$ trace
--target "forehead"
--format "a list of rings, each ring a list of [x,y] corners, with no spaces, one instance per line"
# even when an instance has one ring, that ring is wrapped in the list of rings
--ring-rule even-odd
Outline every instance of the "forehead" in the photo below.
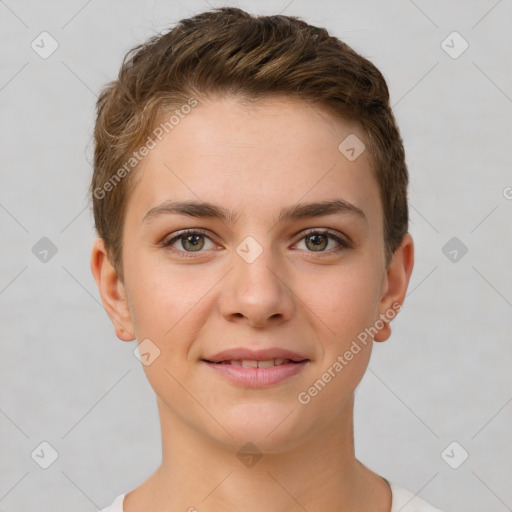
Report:
[[[369,151],[365,150],[353,161],[342,152],[344,140],[364,142],[364,135],[357,123],[335,117],[326,110],[297,99],[288,97],[268,98],[254,102],[244,102],[235,97],[225,97],[201,103],[181,119],[144,159],[137,170],[134,190],[128,202],[127,214],[141,219],[151,207],[171,199],[184,200],[191,199],[226,205],[253,215],[280,209],[285,205],[299,202],[341,198],[378,216],[380,211],[378,187],[373,175]]]

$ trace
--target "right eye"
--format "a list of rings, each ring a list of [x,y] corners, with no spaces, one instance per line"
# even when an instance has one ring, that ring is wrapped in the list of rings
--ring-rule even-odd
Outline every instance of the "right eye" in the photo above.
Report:
[[[174,252],[181,253],[201,253],[206,244],[206,249],[212,249],[215,245],[213,241],[201,230],[197,230],[189,229],[190,230],[185,230],[178,233],[165,240],[162,244],[164,247],[169,248]],[[206,241],[209,241],[211,245],[208,247]]]

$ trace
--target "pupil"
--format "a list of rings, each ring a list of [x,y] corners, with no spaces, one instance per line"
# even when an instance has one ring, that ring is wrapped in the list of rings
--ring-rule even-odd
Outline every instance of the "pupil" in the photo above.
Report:
[[[188,235],[185,240],[184,247],[186,249],[187,249],[186,244],[191,244],[191,248],[196,249],[201,249],[204,244],[204,240],[201,244],[202,235]]]
[[[321,242],[325,242],[325,236],[323,235],[311,235],[309,238],[310,242],[311,240],[315,249],[313,250],[317,250],[316,248],[317,248],[323,243]],[[321,247],[324,248],[326,247]]]

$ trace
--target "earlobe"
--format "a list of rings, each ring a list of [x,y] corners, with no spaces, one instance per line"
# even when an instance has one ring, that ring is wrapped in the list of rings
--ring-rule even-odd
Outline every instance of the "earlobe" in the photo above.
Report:
[[[124,286],[117,274],[114,268],[109,261],[107,252],[102,238],[97,238],[93,244],[91,255],[90,266],[99,291],[104,308],[113,324],[117,337],[124,341],[133,341],[135,337],[131,315],[127,300]]]
[[[408,232],[404,236],[400,245],[395,251],[387,270],[379,310],[380,318],[384,324],[383,328],[375,335],[374,340],[379,342],[387,340],[391,334],[391,330],[390,323],[395,316],[399,312],[404,301],[414,264],[414,245],[412,237]]]

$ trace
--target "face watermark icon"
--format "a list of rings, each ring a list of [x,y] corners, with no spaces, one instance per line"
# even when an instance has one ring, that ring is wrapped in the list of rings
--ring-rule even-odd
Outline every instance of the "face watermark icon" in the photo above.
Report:
[[[248,236],[237,246],[236,251],[238,255],[248,263],[252,263],[262,254],[263,250],[262,246],[251,236]]]
[[[41,262],[46,263],[57,253],[58,249],[56,245],[47,237],[42,237],[32,248],[32,252]]]
[[[237,456],[239,459],[246,467],[251,468],[262,458],[262,454],[258,448],[252,443],[248,442],[237,452]]]
[[[453,263],[458,263],[464,256],[468,251],[467,246],[457,237],[452,237],[441,249],[442,253]]]
[[[349,161],[354,161],[364,152],[366,147],[364,143],[354,134],[350,134],[339,144],[338,149]]]
[[[31,458],[43,469],[48,469],[57,459],[59,455],[57,451],[51,444],[46,441],[42,441],[31,453]]]
[[[151,364],[159,357],[161,352],[158,346],[148,338],[145,338],[138,346],[137,345],[133,351],[134,356],[145,366],[149,366]]]
[[[469,458],[469,454],[461,444],[456,441],[452,441],[441,453],[441,458],[453,469],[457,469]]]
[[[452,59],[456,59],[460,57],[468,48],[470,44],[456,31],[452,31],[441,43],[441,47]]]
[[[57,41],[47,32],[43,31],[33,40],[31,44],[31,48],[43,59],[49,58],[57,49],[59,45]]]
[[[502,194],[503,192],[503,197],[508,200],[512,200],[512,186],[508,186],[504,188]]]

